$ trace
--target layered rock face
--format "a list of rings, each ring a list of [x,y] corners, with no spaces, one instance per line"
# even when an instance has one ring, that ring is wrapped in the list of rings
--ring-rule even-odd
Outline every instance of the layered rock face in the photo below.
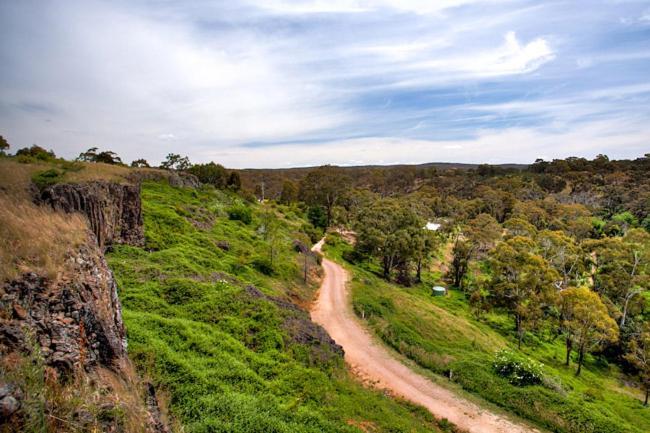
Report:
[[[116,284],[101,251],[91,243],[83,246],[71,260],[69,277],[53,283],[32,273],[24,274],[22,278],[4,284],[0,292],[0,308],[7,319],[0,321],[0,344],[10,350],[23,350],[37,343],[46,365],[56,368],[64,377],[76,368],[88,370],[97,365],[113,368],[120,358],[126,355],[126,339]]]
[[[131,185],[96,181],[80,184],[57,184],[40,192],[37,201],[63,212],[78,212],[87,216],[90,231],[86,242],[72,250],[66,265],[55,282],[31,272],[24,273],[20,278],[0,284],[0,356],[7,360],[15,354],[41,359],[46,373],[62,384],[84,375],[90,378],[91,386],[97,388],[93,395],[104,396],[99,408],[102,416],[90,414],[82,405],[73,416],[76,424],[96,429],[100,418],[100,431],[126,431],[125,423],[114,416],[126,407],[117,394],[113,399],[114,385],[103,381],[101,371],[111,371],[126,387],[126,392],[135,397],[128,410],[138,414],[147,432],[164,433],[170,431],[162,420],[153,386],[139,382],[129,365],[126,349],[126,336],[116,282],[104,256],[104,249],[113,244],[144,245],[144,238],[139,184]],[[25,413],[21,408],[27,404],[25,390],[0,376],[0,431],[6,425],[20,428]],[[58,403],[45,401],[45,407]]]
[[[142,221],[142,214],[139,184],[123,184],[98,181],[78,184],[57,184],[47,188],[41,192],[38,201],[51,206],[55,209],[65,212],[80,212],[87,216],[91,229],[95,235],[98,245],[103,248],[112,244],[118,244],[122,243],[139,246],[144,245],[144,235]]]

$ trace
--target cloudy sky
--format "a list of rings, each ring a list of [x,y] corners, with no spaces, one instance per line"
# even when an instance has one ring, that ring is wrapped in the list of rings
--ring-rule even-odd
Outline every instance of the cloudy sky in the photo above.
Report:
[[[571,1],[481,0],[188,0],[182,1],[160,0],[0,0],[0,133],[16,148],[36,143],[69,158],[92,146],[116,151],[126,162],[142,157],[158,163],[169,151],[186,155],[194,162],[217,161],[229,167],[279,167],[326,164],[417,163],[435,161],[476,162],[530,162],[539,157],[593,156],[603,152],[613,158],[634,158],[650,151],[650,1],[618,0]]]

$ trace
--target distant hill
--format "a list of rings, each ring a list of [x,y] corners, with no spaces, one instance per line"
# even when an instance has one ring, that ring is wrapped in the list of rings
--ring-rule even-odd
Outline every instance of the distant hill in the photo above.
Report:
[[[372,183],[376,183],[378,178],[382,178],[388,181],[399,178],[401,184],[406,177],[414,180],[429,177],[435,172],[457,170],[461,171],[474,170],[485,164],[453,163],[449,162],[431,162],[420,164],[374,165],[352,166],[339,166],[353,181],[356,186],[367,186]],[[270,198],[277,197],[281,191],[283,183],[287,180],[298,183],[311,171],[318,167],[296,167],[294,168],[260,169],[244,169],[238,170],[242,181],[242,186],[246,189],[260,193],[260,189],[264,186],[264,196]],[[525,164],[511,164],[488,165],[493,169],[501,172],[526,170],[529,166]]]

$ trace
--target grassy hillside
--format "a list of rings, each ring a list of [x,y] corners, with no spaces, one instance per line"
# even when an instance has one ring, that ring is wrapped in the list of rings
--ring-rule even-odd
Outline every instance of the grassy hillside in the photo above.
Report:
[[[325,250],[327,255],[345,265],[353,275],[351,285],[354,310],[384,342],[420,365],[436,373],[448,376],[451,370],[453,380],[466,390],[553,431],[562,432],[631,432],[638,433],[650,431],[650,413],[642,405],[641,392],[622,383],[624,377],[617,368],[596,357],[589,357],[582,375],[575,378],[575,366],[564,367],[564,347],[560,338],[554,341],[538,339],[528,342],[518,353],[511,318],[501,313],[491,313],[476,321],[463,294],[453,290],[447,297],[431,297],[430,287],[439,281],[439,274],[432,273],[425,275],[425,283],[408,288],[389,283],[377,276],[381,272],[376,266],[367,262],[353,265],[342,259],[342,253],[352,248],[335,235],[330,235]],[[543,363],[544,380],[542,384],[522,387],[513,385],[506,379],[495,374],[493,367],[496,351],[507,348],[521,356]]]
[[[180,430],[187,432],[279,432],[403,431],[408,432],[441,431],[449,426],[443,421],[439,423],[425,411],[363,387],[350,377],[340,357],[334,355],[328,347],[300,336],[306,314],[287,307],[279,298],[306,301],[317,285],[314,272],[310,285],[302,282],[301,259],[291,246],[292,240],[299,236],[303,220],[294,209],[245,203],[238,197],[209,188],[198,190],[172,188],[164,183],[145,183],[142,190],[146,243],[144,248],[118,246],[107,256],[118,281],[129,342],[129,353],[141,372],[165,390],[170,410]],[[278,218],[279,227],[272,239],[263,228],[270,211]],[[276,244],[273,271],[267,268],[271,244]],[[250,223],[244,216],[252,211]],[[253,283],[260,291],[246,287]]]

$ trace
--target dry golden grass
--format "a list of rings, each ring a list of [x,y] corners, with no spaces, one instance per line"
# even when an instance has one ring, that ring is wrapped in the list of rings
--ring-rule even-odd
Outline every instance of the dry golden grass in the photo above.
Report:
[[[0,433],[19,431],[30,433],[70,433],[112,431],[122,431],[132,433],[148,433],[148,412],[144,396],[145,388],[126,359],[120,367],[120,374],[101,367],[90,373],[78,368],[67,380],[61,380],[56,370],[44,365],[37,352],[26,356],[13,351],[0,357],[0,379],[16,384],[23,391],[23,402],[18,418],[13,418],[11,423],[0,424]]]
[[[19,199],[27,200],[31,200],[30,191],[31,178],[37,172],[51,168],[49,164],[42,163],[34,164],[22,164],[8,158],[0,158],[0,193],[4,193],[9,196]]]
[[[156,173],[165,178],[170,175],[170,171],[153,168],[131,168],[124,166],[120,166],[101,163],[97,163],[79,162],[81,163],[74,163],[84,167],[80,170],[74,170],[66,172],[62,179],[62,182],[79,183],[94,181],[107,181],[121,183],[129,183],[133,180],[129,177],[138,172],[147,173]]]
[[[16,277],[22,273],[30,271],[56,279],[65,268],[65,261],[70,252],[87,239],[87,224],[83,216],[75,214],[63,214],[42,206],[33,205],[32,178],[36,173],[53,168],[60,168],[58,163],[21,163],[9,158],[0,158],[0,282]],[[101,180],[124,183],[129,181],[128,176],[136,170],[126,167],[97,163],[78,163],[81,169],[67,170],[62,178],[62,182],[83,182]],[[137,169],[144,171],[160,171],[155,169]]]
[[[127,167],[100,163],[76,162],[82,169],[67,172],[63,177],[63,182],[78,183],[101,180],[122,183],[128,182],[128,175],[134,171]]]
[[[0,282],[14,278],[25,272],[35,272],[55,280],[65,268],[66,256],[87,239],[87,226],[83,216],[75,214],[62,214],[45,207],[40,207],[26,200],[0,192]]]

